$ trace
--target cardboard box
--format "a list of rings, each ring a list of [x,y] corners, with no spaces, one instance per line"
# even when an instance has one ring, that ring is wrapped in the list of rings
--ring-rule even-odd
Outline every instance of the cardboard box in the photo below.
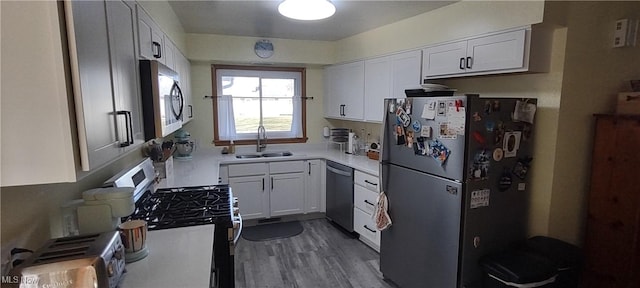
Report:
[[[618,98],[616,112],[618,114],[633,114],[637,115],[640,114],[640,92],[624,92],[618,94]]]
[[[169,156],[165,161],[159,162],[153,162],[154,167],[157,174],[159,178],[163,178],[172,177],[173,175],[173,156]]]

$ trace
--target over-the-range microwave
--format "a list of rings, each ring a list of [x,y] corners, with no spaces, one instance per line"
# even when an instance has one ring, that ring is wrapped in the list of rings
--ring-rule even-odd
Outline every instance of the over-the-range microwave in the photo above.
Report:
[[[184,105],[184,99],[181,91],[178,74],[174,71],[155,60],[140,60],[141,89],[142,97],[145,141],[152,139],[166,136],[182,127],[182,117]]]

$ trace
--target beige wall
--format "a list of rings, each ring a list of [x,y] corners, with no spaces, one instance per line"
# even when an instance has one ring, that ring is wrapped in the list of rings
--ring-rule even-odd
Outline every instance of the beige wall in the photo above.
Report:
[[[280,39],[270,39],[274,45],[274,55],[268,59],[261,59],[255,54],[253,49],[255,42],[262,38],[217,35],[187,34],[188,52],[187,56],[191,61],[191,82],[192,86],[195,118],[189,123],[185,127],[201,145],[210,143],[213,139],[213,113],[211,99],[202,99],[206,95],[213,95],[212,86],[211,63],[218,63],[248,65],[293,66],[306,68],[306,96],[315,98],[306,101],[307,117],[307,135],[309,139],[308,143],[317,143],[321,142],[322,127],[329,124],[323,117],[323,70],[321,65],[333,63],[333,46],[331,42],[321,41],[307,41]]]
[[[167,1],[149,0],[140,0],[142,1],[137,1],[144,9],[169,37],[183,54],[185,54],[187,49],[186,44],[186,37],[185,32],[177,16]]]
[[[618,2],[597,1],[598,2],[585,1],[566,4],[553,2],[549,3],[549,9],[556,9],[566,10],[564,21],[568,27],[565,65],[557,133],[556,156],[550,212],[549,235],[581,244],[584,232],[587,198],[590,180],[591,153],[594,123],[592,113],[613,113],[617,92],[630,91],[629,80],[639,78],[640,56],[640,46],[619,48],[612,48],[612,43],[615,20],[623,18],[640,19],[640,1]]]
[[[371,30],[336,42],[336,62],[341,62],[365,58],[420,47],[427,45],[510,28],[542,22],[544,6],[544,1],[463,1],[457,3]]]

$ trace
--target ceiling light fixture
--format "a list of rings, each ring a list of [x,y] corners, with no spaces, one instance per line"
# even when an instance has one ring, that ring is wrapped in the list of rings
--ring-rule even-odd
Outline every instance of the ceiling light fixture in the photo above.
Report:
[[[334,5],[328,0],[285,0],[279,4],[278,9],[279,13],[286,17],[299,20],[318,20],[330,17],[335,13],[336,9]]]

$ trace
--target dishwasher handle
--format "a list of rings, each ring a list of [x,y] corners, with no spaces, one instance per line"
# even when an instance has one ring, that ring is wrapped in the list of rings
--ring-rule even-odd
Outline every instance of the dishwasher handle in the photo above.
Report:
[[[352,173],[350,172],[339,170],[335,168],[328,166],[327,165],[326,169],[331,172],[336,173],[336,174],[348,177],[351,177],[352,175]]]

